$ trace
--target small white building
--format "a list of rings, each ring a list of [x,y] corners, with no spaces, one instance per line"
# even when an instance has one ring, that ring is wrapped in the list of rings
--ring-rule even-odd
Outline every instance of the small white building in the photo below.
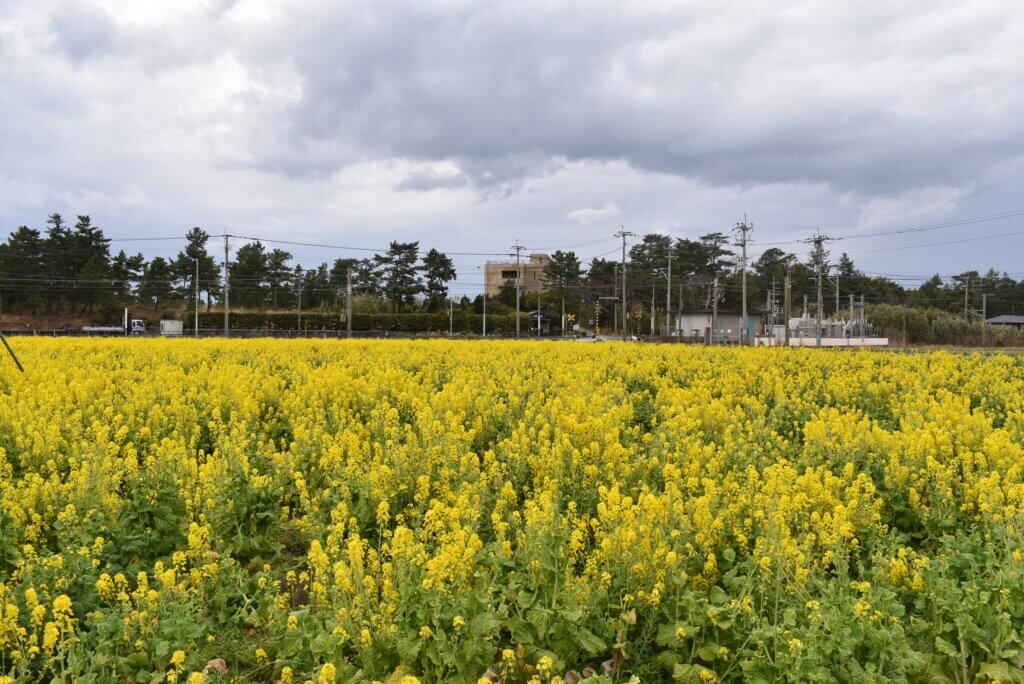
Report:
[[[714,312],[710,309],[702,310],[685,311],[675,316],[674,325],[671,335],[676,337],[705,339],[710,335],[713,322]],[[717,322],[713,337],[716,342],[736,342],[741,338],[742,324],[742,315],[737,312],[719,310],[717,314]],[[757,312],[748,312],[747,321],[747,339],[753,339],[759,317]]]

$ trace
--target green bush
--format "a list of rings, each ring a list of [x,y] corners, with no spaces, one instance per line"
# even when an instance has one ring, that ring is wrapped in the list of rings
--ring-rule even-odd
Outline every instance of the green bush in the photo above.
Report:
[[[985,326],[978,320],[966,321],[963,317],[935,308],[922,309],[883,304],[866,306],[866,319],[883,335],[894,341],[904,341],[908,344],[937,344],[1010,346],[1024,344],[1024,334],[1007,327]]]

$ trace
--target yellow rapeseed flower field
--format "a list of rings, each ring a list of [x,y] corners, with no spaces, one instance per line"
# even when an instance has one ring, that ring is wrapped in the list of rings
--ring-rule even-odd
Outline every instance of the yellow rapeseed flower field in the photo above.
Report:
[[[0,681],[135,682],[592,682],[663,681],[1024,682],[1024,565],[1021,548],[1024,502],[1024,359],[1007,356],[709,348],[678,346],[507,342],[88,340],[16,339],[27,374],[0,365]]]

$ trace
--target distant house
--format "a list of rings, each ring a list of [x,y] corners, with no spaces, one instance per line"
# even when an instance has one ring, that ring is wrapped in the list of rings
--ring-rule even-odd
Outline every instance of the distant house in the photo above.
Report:
[[[1019,330],[1024,329],[1024,315],[1000,315],[986,320],[989,325],[1004,326],[1015,328]]]

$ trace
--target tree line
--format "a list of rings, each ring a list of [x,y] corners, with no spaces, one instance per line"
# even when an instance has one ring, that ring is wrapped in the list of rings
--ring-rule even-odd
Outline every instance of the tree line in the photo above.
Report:
[[[0,303],[6,311],[84,316],[111,315],[125,305],[148,307],[156,311],[196,307],[194,292],[199,289],[198,305],[208,310],[224,301],[221,262],[211,254],[210,235],[199,226],[184,233],[185,246],[174,258],[111,251],[111,242],[88,215],[78,215],[73,226],[56,212],[48,217],[43,231],[21,225],[0,246]],[[391,242],[387,251],[361,259],[343,258],[304,267],[287,251],[251,241],[239,246],[229,264],[229,296],[232,307],[260,311],[294,310],[337,310],[343,302],[350,273],[356,311],[364,313],[437,312],[448,307],[449,285],[457,276],[452,258],[434,248],[422,253],[418,242]],[[850,294],[869,303],[936,309],[953,313],[980,310],[982,294],[987,294],[987,314],[1024,313],[1024,283],[1004,273],[968,271],[946,278],[937,275],[912,288],[889,276],[862,272],[845,252],[835,261],[821,244],[803,258],[772,246],[750,262],[747,273],[748,309],[752,316],[780,307],[787,273],[791,282],[792,314],[799,315],[805,298],[816,302],[818,267],[823,274],[824,315],[835,313],[836,291],[840,293],[838,313],[846,312]],[[652,313],[663,321],[670,276],[672,312],[707,309],[717,302],[720,312],[741,309],[741,266],[733,236],[713,231],[691,240],[647,233],[630,246],[626,267],[626,295],[631,317],[648,320]],[[555,320],[564,312],[585,325],[596,320],[606,328],[620,311],[622,268],[619,258],[604,256],[583,261],[574,251],[554,251],[542,275],[547,291],[521,299],[523,312],[540,307]],[[490,314],[508,314],[515,309],[515,283],[509,280],[487,304]],[[453,304],[464,312],[481,314],[484,302],[481,294],[474,299],[463,297]]]
[[[222,264],[209,251],[210,234],[198,226],[184,234],[186,245],[173,259],[157,256],[148,261],[142,253],[111,252],[111,241],[88,215],[77,215],[74,225],[68,224],[60,213],[49,215],[44,231],[20,225],[0,247],[0,303],[6,311],[77,316],[112,313],[125,305],[138,305],[159,311],[182,306],[207,308],[223,303]],[[260,241],[251,241],[240,246],[229,264],[228,298],[232,306],[259,310],[291,309],[301,305],[309,309],[335,308],[345,293],[351,268],[353,292],[361,297],[380,300],[394,311],[416,308],[441,309],[448,296],[448,283],[457,277],[452,259],[434,248],[420,256],[418,242],[392,242],[386,252],[366,259],[339,259],[304,268],[284,249],[267,249]]]

